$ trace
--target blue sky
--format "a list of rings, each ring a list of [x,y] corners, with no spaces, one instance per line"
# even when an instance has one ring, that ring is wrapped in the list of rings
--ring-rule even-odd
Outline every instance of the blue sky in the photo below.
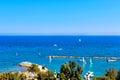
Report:
[[[0,35],[120,35],[120,0],[0,0]]]

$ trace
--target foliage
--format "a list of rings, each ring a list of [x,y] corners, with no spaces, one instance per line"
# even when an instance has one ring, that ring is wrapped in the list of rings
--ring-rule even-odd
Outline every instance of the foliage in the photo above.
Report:
[[[69,79],[74,80],[82,80],[81,76],[79,75],[82,74],[83,70],[82,72],[82,69],[80,65],[76,66],[77,65],[76,62],[72,61],[71,62],[70,60],[69,65],[67,61],[64,65],[63,63],[60,69],[60,73],[58,74],[58,78],[60,78],[62,80],[66,79],[67,80]]]
[[[116,80],[120,80],[120,71],[118,71],[117,75]]]
[[[63,80],[67,77],[64,76],[67,76],[63,73],[59,73],[58,72],[57,77],[61,79],[59,80]]]
[[[105,77],[106,77],[110,80],[116,80],[117,71],[116,68],[111,68],[105,72]]]
[[[96,76],[92,78],[94,79],[92,80],[108,80],[104,78],[106,77]]]
[[[24,76],[24,75],[17,72],[9,72],[7,73],[1,73],[0,76],[0,80],[26,80],[26,76]]]
[[[49,80],[50,79],[54,79],[55,77],[54,78],[54,73],[52,71],[48,70],[47,72],[39,72],[38,74],[38,78],[36,79],[40,80],[44,79],[42,80],[46,79]]]
[[[30,67],[26,70],[30,71],[28,72],[39,73],[40,70],[37,64],[32,64],[31,67]]]

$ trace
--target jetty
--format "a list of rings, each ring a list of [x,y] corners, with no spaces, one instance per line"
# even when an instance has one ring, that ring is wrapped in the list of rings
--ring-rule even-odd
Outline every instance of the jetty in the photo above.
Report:
[[[116,60],[120,60],[120,57],[112,56],[108,57],[110,56],[59,56],[55,55],[53,56],[46,56],[49,58],[84,58],[82,57],[86,58],[97,59],[110,59],[108,58]]]
[[[81,58],[78,56],[48,56],[50,59],[50,57],[53,58]]]

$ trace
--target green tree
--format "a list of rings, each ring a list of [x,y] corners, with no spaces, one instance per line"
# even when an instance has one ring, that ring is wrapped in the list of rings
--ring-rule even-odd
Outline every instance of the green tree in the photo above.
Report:
[[[27,80],[25,75],[22,74],[17,72],[9,72],[5,73],[1,73],[0,76],[0,80]]]
[[[36,75],[38,76],[37,79],[40,80],[47,80],[45,79],[50,80],[56,78],[54,77],[54,73],[52,71],[48,70],[47,72],[41,72],[41,71]]]
[[[68,65],[68,62],[64,64],[61,65],[60,72],[58,75],[58,78],[62,79],[60,80],[65,79],[63,80],[67,79],[66,80],[72,79],[70,80],[81,80],[82,79],[80,75],[81,73],[82,75],[82,67],[81,69],[80,65],[76,66],[76,62],[72,61],[70,61]]]
[[[57,77],[61,79],[59,80],[65,80],[66,79],[66,75],[64,73],[60,73],[56,76],[59,76]]]
[[[105,72],[105,77],[106,77],[110,80],[116,80],[117,71],[116,68],[111,68]]]
[[[40,70],[37,64],[32,64],[31,67],[30,67],[27,69],[29,72],[38,73],[40,72]]]
[[[118,71],[117,75],[116,80],[120,80],[120,71]]]
[[[83,71],[81,66],[79,65],[78,64],[77,69],[78,73],[81,74],[82,74]]]

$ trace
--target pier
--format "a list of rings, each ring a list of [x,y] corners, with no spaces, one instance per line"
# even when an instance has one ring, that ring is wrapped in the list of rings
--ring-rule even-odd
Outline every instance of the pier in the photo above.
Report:
[[[86,58],[99,59],[110,59],[108,58],[116,60],[120,60],[120,57],[110,56],[111,57],[107,56],[59,56],[55,55],[57,56],[46,56],[49,58],[84,58],[82,57]]]

